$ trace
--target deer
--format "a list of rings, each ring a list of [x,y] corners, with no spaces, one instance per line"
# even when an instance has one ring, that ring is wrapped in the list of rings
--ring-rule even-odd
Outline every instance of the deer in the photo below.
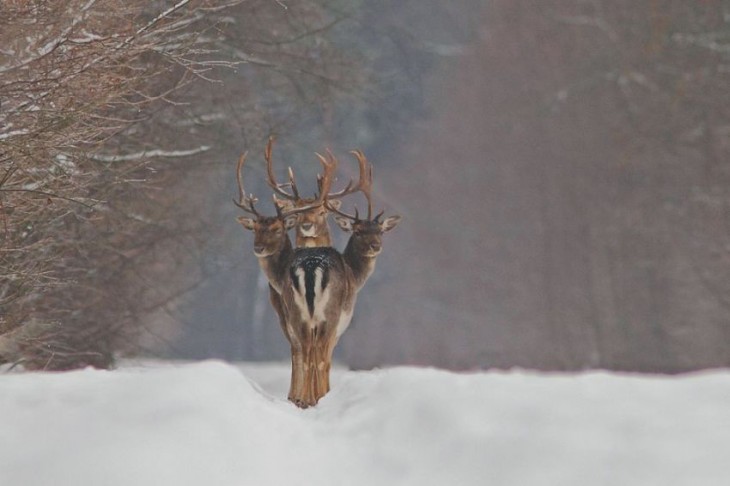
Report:
[[[297,224],[296,209],[283,210],[275,203],[276,217],[263,216],[256,210],[255,203],[259,201],[253,194],[247,195],[244,189],[242,171],[248,153],[244,153],[239,159],[237,166],[237,181],[239,197],[237,201],[233,200],[234,204],[246,212],[252,214],[254,218],[240,216],[236,219],[244,228],[254,232],[254,253],[259,261],[259,265],[269,282],[270,299],[279,317],[282,330],[287,334],[286,328],[279,297],[287,263],[293,256],[293,248],[287,232]],[[304,211],[310,208],[304,207],[298,211]]]
[[[305,211],[299,212],[297,217],[295,245],[299,248],[304,247],[327,247],[332,245],[328,220],[329,211],[322,202],[328,201],[329,207],[340,208],[342,197],[356,192],[365,176],[366,167],[361,162],[359,168],[359,184],[354,184],[352,180],[341,191],[324,194],[322,190],[323,176],[317,176],[318,193],[312,198],[301,197],[297,187],[292,168],[288,168],[289,182],[281,184],[277,182],[274,172],[272,154],[275,139],[272,135],[268,141],[264,154],[267,172],[267,183],[275,193],[275,204],[283,210],[288,210],[296,208],[311,207]],[[333,170],[336,170],[337,160],[328,149],[326,158],[318,153],[314,153],[323,165],[328,164],[334,164]]]
[[[289,268],[293,291],[282,293],[282,300],[286,302],[293,298],[296,307],[290,308],[287,322],[302,346],[302,367],[299,378],[299,405],[305,407],[314,405],[330,391],[330,376],[332,356],[339,339],[349,326],[353,315],[358,293],[363,287],[375,268],[377,257],[382,252],[382,235],[396,227],[401,218],[395,215],[383,219],[384,211],[372,217],[372,167],[361,151],[353,151],[361,169],[361,176],[356,188],[367,200],[367,219],[360,219],[357,207],[354,216],[342,212],[325,198],[324,206],[337,215],[333,218],[340,228],[351,233],[343,254],[330,247],[296,248]],[[328,153],[329,161],[326,166],[336,167],[337,163],[332,154]]]
[[[291,279],[299,289],[306,288],[306,292],[299,294],[298,306],[290,316],[290,323],[293,329],[299,332],[304,351],[304,367],[301,379],[301,400],[307,407],[316,404],[330,389],[329,377],[333,352],[340,338],[351,322],[358,294],[374,271],[377,257],[382,252],[382,235],[396,227],[402,217],[395,215],[383,219],[384,210],[372,217],[372,185],[373,175],[372,166],[361,151],[352,151],[361,167],[361,176],[356,187],[367,199],[367,218],[361,219],[356,207],[354,216],[343,212],[325,200],[325,207],[336,214],[335,221],[341,229],[352,233],[344,251],[340,253],[331,248],[298,248],[294,250],[294,259],[290,267]],[[304,304],[303,295],[307,295],[307,308]],[[333,167],[337,165],[336,160],[328,164]]]
[[[295,253],[287,231],[296,226],[298,214],[323,205],[325,195],[329,194],[329,190],[335,169],[335,163],[327,159],[321,159],[326,173],[320,179],[320,197],[308,205],[285,210],[275,203],[276,216],[264,216],[256,210],[255,203],[259,200],[253,194],[247,195],[244,186],[242,173],[246,158],[246,153],[239,158],[236,172],[239,197],[233,204],[255,217],[238,216],[237,220],[246,229],[254,232],[254,253],[258,259],[259,265],[269,282],[269,294],[272,305],[277,313],[282,331],[291,345],[292,359],[292,371],[291,382],[288,399],[303,408],[314,404],[311,391],[305,391],[305,381],[313,382],[305,376],[305,362],[311,361],[313,353],[310,336],[300,330],[302,324],[289,318],[293,309],[306,307],[312,313],[315,298],[311,281],[311,272],[305,277],[305,281],[297,277],[297,268],[311,268],[306,258],[299,257],[296,261],[299,266],[290,268],[295,261]],[[318,259],[326,265],[333,262],[326,258],[337,251],[331,248],[323,247],[314,249],[324,256]],[[340,297],[335,295],[334,302]],[[316,315],[321,319],[321,312]],[[327,319],[334,318],[328,314]],[[328,288],[327,295],[331,293]]]
[[[296,214],[310,209],[311,205],[284,212],[280,207],[276,205],[277,217],[263,217],[256,212],[253,204],[256,200],[253,195],[245,196],[241,173],[243,162],[239,161],[237,176],[239,187],[239,200],[236,204],[242,209],[255,215],[256,219],[239,217],[239,222],[247,229],[254,231],[254,249],[262,269],[269,280],[272,303],[279,314],[281,327],[291,346],[292,358],[292,373],[288,399],[301,408],[315,405],[330,389],[329,377],[333,351],[339,339],[350,323],[358,292],[374,269],[376,256],[381,252],[381,238],[383,233],[395,227],[401,217],[395,216],[381,220],[382,212],[373,219],[371,201],[372,169],[361,152],[354,152],[364,170],[357,187],[368,199],[368,218],[361,221],[356,208],[354,217],[336,210],[338,226],[353,233],[343,254],[331,247],[310,247],[293,249],[286,230],[296,224]],[[337,162],[329,153],[327,158],[320,158],[326,173],[320,180],[320,196],[312,205],[323,204],[333,210],[326,199]]]
[[[384,210],[372,217],[372,197],[371,192],[373,176],[372,168],[362,151],[356,150],[351,152],[358,160],[361,167],[365,167],[365,177],[361,178],[358,189],[365,196],[367,203],[367,218],[360,219],[357,207],[355,207],[355,214],[351,215],[340,211],[338,207],[331,206],[328,201],[324,202],[328,209],[335,213],[334,219],[336,223],[343,231],[352,233],[342,254],[342,259],[346,266],[348,283],[352,292],[352,297],[345,302],[337,331],[338,338],[345,332],[351,320],[357,293],[364,285],[375,269],[377,257],[382,252],[382,235],[395,228],[402,218],[398,214],[383,219]]]

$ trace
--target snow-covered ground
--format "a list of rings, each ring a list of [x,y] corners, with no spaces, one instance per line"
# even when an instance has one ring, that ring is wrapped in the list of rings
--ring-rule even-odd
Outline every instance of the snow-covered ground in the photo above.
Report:
[[[212,361],[188,364],[129,364],[115,371],[86,370],[61,374],[15,373],[0,375],[0,486],[101,486],[380,485],[591,485],[683,485],[702,486],[730,484],[730,371],[715,371],[680,377],[631,376],[605,373],[541,374],[527,372],[456,374],[433,369],[397,368],[367,372],[334,371],[332,392],[313,409],[299,410],[285,400],[288,378],[287,365],[232,365]]]

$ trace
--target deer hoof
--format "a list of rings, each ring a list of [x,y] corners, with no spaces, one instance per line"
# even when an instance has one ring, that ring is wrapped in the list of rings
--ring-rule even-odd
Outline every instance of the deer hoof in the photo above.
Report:
[[[316,401],[315,403],[310,403],[307,401],[303,399],[295,398],[291,398],[290,396],[289,401],[291,402],[299,408],[303,409],[307,409],[311,406],[316,405]]]

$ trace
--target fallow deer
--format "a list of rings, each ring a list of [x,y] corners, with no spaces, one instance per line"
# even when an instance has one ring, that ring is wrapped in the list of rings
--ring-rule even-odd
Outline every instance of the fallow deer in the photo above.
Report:
[[[314,313],[314,305],[317,304],[316,317],[321,320],[332,319],[333,310],[322,311],[321,302],[321,292],[327,286],[326,273],[323,282],[321,270],[319,279],[316,284],[320,290],[320,294],[315,297],[312,276],[318,271],[307,256],[296,255],[286,230],[295,227],[297,220],[296,215],[315,206],[324,204],[322,200],[316,200],[310,205],[290,209],[286,211],[275,205],[277,216],[271,217],[261,215],[255,208],[257,198],[252,195],[247,196],[243,184],[242,170],[245,163],[246,153],[239,160],[237,168],[237,181],[240,199],[233,201],[238,207],[255,216],[255,218],[241,216],[237,219],[243,227],[254,232],[254,252],[259,261],[259,265],[269,281],[270,299],[279,317],[281,328],[290,344],[292,353],[292,374],[289,399],[299,406],[304,407],[314,404],[311,393],[305,391],[305,382],[317,382],[304,375],[313,367],[307,365],[313,358],[311,335],[302,329],[301,319],[291,319],[292,310],[304,306]],[[329,258],[330,253],[338,253],[330,248],[311,249],[318,255],[313,259],[319,262],[322,269],[331,266],[341,266],[341,262]],[[334,171],[334,165],[327,165],[327,160],[322,160],[326,172],[320,181],[322,198],[328,193]],[[337,285],[333,285],[326,289],[326,300],[333,294],[333,301],[341,300],[337,291],[330,290]],[[297,276],[306,271],[304,281]]]
[[[383,220],[384,210],[372,218],[372,199],[371,195],[372,181],[372,167],[360,150],[351,152],[367,170],[366,176],[361,179],[358,189],[365,197],[367,201],[367,219],[360,219],[357,207],[354,215],[349,215],[325,203],[336,214],[335,221],[342,230],[352,233],[342,254],[343,261],[346,265],[348,282],[353,292],[352,298],[343,304],[343,311],[337,330],[337,336],[342,335],[348,326],[351,319],[357,293],[364,285],[367,280],[374,271],[377,257],[382,252],[382,235],[396,227],[402,217],[396,215],[388,217]]]
[[[367,219],[360,219],[356,208],[355,216],[351,216],[325,203],[334,212],[338,214],[334,219],[343,230],[353,232],[342,255],[332,248],[297,248],[294,252],[294,260],[290,268],[292,280],[300,292],[292,294],[298,307],[292,311],[288,321],[294,330],[299,332],[304,346],[304,375],[302,379],[302,399],[306,405],[316,404],[330,389],[329,376],[333,351],[341,335],[345,332],[351,321],[358,293],[374,270],[377,257],[382,249],[382,234],[396,227],[401,216],[392,216],[381,220],[383,211],[373,218],[371,193],[372,179],[372,168],[361,151],[353,151],[363,171],[357,189],[366,197],[368,205]],[[310,300],[304,301],[303,296]]]
[[[239,199],[233,201],[238,207],[254,216],[254,218],[240,216],[236,219],[244,228],[254,232],[254,253],[258,259],[260,267],[269,281],[269,293],[271,302],[277,313],[283,333],[288,339],[290,334],[286,325],[286,317],[282,306],[280,294],[288,278],[288,266],[293,257],[293,248],[287,232],[297,224],[296,210],[282,211],[276,204],[277,216],[273,217],[263,216],[256,210],[255,203],[259,200],[251,194],[247,196],[243,184],[242,170],[247,154],[243,154],[239,159],[237,167],[237,182],[239,194]],[[289,398],[293,398],[293,393],[290,389]],[[310,208],[299,208],[304,211]]]
[[[349,324],[358,292],[374,269],[375,259],[381,250],[381,238],[383,233],[395,227],[400,218],[396,215],[381,221],[382,213],[373,218],[370,190],[372,182],[372,171],[361,152],[354,152],[367,174],[361,178],[358,188],[368,199],[368,219],[360,220],[357,211],[354,217],[335,210],[340,216],[337,220],[339,225],[352,233],[345,252],[341,254],[331,247],[299,248],[293,250],[285,229],[293,226],[296,209],[285,213],[277,206],[277,218],[260,216],[252,205],[256,200],[253,196],[245,197],[241,173],[243,159],[238,163],[239,202],[235,204],[256,216],[256,220],[240,217],[241,224],[255,233],[254,247],[261,267],[269,280],[272,300],[277,302],[281,327],[291,346],[292,356],[292,372],[289,399],[302,408],[316,404],[330,389],[329,378],[333,350],[338,340]],[[335,162],[321,158],[326,171],[320,183],[320,196],[328,193]],[[297,210],[310,210],[307,205]]]

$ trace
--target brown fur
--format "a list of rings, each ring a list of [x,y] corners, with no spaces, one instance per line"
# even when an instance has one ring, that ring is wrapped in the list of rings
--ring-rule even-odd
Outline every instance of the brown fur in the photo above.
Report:
[[[289,217],[283,221],[275,217],[260,217],[254,219],[239,216],[238,220],[245,228],[254,232],[254,248],[258,258],[260,267],[269,281],[269,294],[270,300],[277,314],[282,331],[292,347],[292,376],[289,394],[289,399],[297,403],[299,377],[298,372],[299,364],[295,344],[287,327],[287,309],[281,297],[284,287],[288,285],[288,270],[293,254],[293,248],[286,230],[296,225],[296,217]]]
[[[334,262],[328,286],[331,293],[329,304],[323,312],[325,318],[311,329],[295,302],[294,291],[289,274],[289,269],[295,253],[286,230],[296,224],[296,218],[292,215],[283,221],[277,218],[259,217],[255,219],[239,217],[238,221],[246,228],[254,232],[254,248],[261,268],[269,281],[270,287],[269,298],[279,318],[280,326],[291,347],[292,365],[292,372],[288,399],[300,407],[305,408],[316,404],[320,398],[329,391],[329,374],[333,349],[337,341],[336,331],[342,303],[348,300],[347,295],[351,278],[347,276],[347,267],[342,256],[334,250],[331,251]]]
[[[329,211],[322,205],[297,214],[297,222],[295,232],[296,236],[295,241],[296,248],[325,247],[332,247],[332,241],[328,221]],[[283,199],[275,199],[275,202],[279,208],[285,211],[306,206],[315,202],[315,198],[303,198],[295,201]],[[340,201],[328,201],[329,206],[339,207]]]
[[[324,308],[318,310],[323,319],[312,324],[307,312],[295,304],[293,285],[285,285],[281,295],[282,311],[292,347],[292,384],[290,388],[290,399],[301,407],[314,406],[330,389],[330,372],[333,352],[340,337],[349,324],[357,299],[357,294],[374,270],[377,257],[382,250],[382,235],[396,226],[401,218],[396,216],[381,221],[358,220],[354,222],[336,216],[335,220],[341,228],[352,233],[344,252],[340,254],[334,250],[305,250],[322,255],[325,251],[332,262],[329,272],[328,284],[329,298]]]
[[[337,162],[329,150],[326,157],[317,154],[325,170],[324,175],[318,178],[319,196],[313,199],[300,198],[291,169],[288,184],[278,184],[275,179],[271,157],[273,138],[270,138],[265,151],[268,181],[273,190],[285,199],[274,198],[279,217],[261,217],[253,206],[256,200],[253,196],[246,197],[241,173],[245,158],[245,153],[239,160],[237,169],[239,193],[237,205],[246,211],[256,215],[256,220],[240,216],[239,221],[245,228],[254,231],[254,250],[270,285],[270,300],[279,318],[280,325],[291,346],[292,366],[289,400],[303,408],[316,404],[330,389],[329,376],[333,351],[340,336],[349,324],[355,304],[357,293],[374,270],[376,257],[381,252],[381,238],[383,233],[395,227],[400,218],[396,216],[379,222],[380,215],[371,220],[370,189],[372,182],[372,170],[362,152],[355,151],[360,170],[358,185],[349,184],[339,193],[329,193]],[[339,227],[353,232],[343,255],[331,248],[332,242],[327,221],[329,210],[339,213],[340,201],[335,199],[356,191],[364,192],[368,200],[368,220],[336,218]],[[293,249],[286,230],[296,226],[296,245],[298,250]],[[324,272],[328,273],[327,285],[324,285]],[[286,185],[292,189],[291,193],[285,192]],[[306,281],[302,286],[302,270]],[[292,278],[299,279],[295,286]]]
[[[351,293],[350,280],[347,276],[347,267],[341,255],[334,249],[317,248],[296,250],[301,254],[308,252],[317,255],[317,259],[328,259],[328,284],[323,292],[330,295],[324,307],[320,301],[312,317],[307,308],[297,304],[294,285],[286,285],[281,296],[292,344],[293,358],[293,382],[292,387],[295,403],[304,407],[316,404],[330,389],[329,378],[332,354],[338,338],[337,329],[343,304]]]
[[[293,334],[292,348],[293,352],[293,362],[292,388],[297,403],[301,406],[315,405],[330,389],[330,372],[333,351],[341,335],[349,324],[352,316],[358,293],[374,270],[377,257],[382,249],[382,234],[396,226],[401,217],[387,218],[384,222],[372,221],[341,222],[339,218],[335,217],[338,224],[344,229],[353,232],[342,255],[334,251],[330,252],[333,263],[329,270],[328,288],[330,295],[326,306],[319,310],[324,319],[312,326],[307,314],[296,306],[291,306],[285,310],[286,321]],[[283,302],[294,302],[294,289],[290,286],[286,286],[282,295]]]

